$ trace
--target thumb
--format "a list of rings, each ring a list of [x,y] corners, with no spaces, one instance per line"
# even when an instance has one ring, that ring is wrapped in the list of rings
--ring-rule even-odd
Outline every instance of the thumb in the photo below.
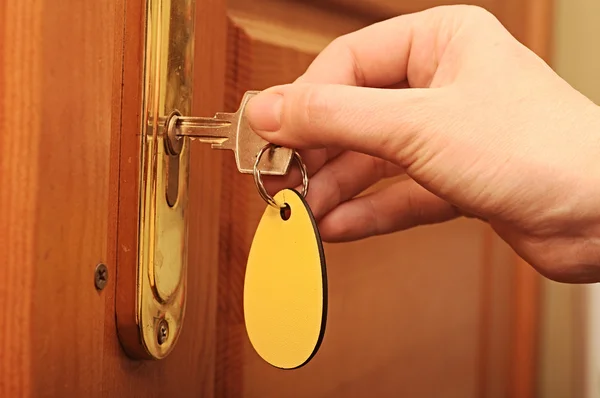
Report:
[[[275,144],[297,149],[332,147],[364,153],[401,164],[405,162],[415,150],[428,142],[428,137],[435,131],[444,131],[443,124],[448,114],[448,101],[444,100],[443,89],[384,89],[339,85],[293,83],[295,84],[273,87],[258,94],[250,100],[246,107],[245,114],[251,128],[264,139]]]

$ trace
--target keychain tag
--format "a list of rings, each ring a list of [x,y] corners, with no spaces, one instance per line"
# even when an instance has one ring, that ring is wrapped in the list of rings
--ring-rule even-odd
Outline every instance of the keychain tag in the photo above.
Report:
[[[284,189],[271,198],[267,193],[269,204],[262,217],[256,231],[250,251],[246,270],[244,288],[244,315],[247,332],[252,346],[263,359],[274,367],[285,369],[294,369],[304,365],[316,354],[324,335],[327,310],[327,282],[324,252],[317,226],[310,209],[303,196],[293,189]],[[266,193],[260,182],[259,188]],[[307,184],[305,179],[305,193]]]

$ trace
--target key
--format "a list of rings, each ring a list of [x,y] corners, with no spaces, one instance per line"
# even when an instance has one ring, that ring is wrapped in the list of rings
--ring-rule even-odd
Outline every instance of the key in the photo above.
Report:
[[[169,147],[172,153],[178,153],[184,137],[210,144],[214,149],[228,149],[234,152],[237,168],[241,173],[252,174],[258,153],[268,142],[260,137],[252,130],[243,116],[245,107],[249,99],[260,92],[258,91],[247,91],[244,96],[239,109],[234,113],[217,113],[213,118],[207,117],[174,116],[175,120],[168,122],[167,131]],[[262,175],[287,175],[293,152],[290,148],[276,147],[265,153],[260,162],[258,168]]]

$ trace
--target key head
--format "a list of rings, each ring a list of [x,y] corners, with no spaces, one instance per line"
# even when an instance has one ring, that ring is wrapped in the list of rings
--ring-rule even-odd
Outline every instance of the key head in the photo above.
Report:
[[[258,91],[247,91],[244,96],[239,109],[234,120],[237,124],[236,147],[234,151],[238,170],[243,173],[252,174],[256,158],[259,152],[268,142],[256,134],[250,127],[244,115],[246,105],[251,98],[260,92]],[[292,158],[293,152],[290,148],[277,147],[268,151],[263,155],[259,164],[259,169],[262,175],[283,175],[287,174]]]

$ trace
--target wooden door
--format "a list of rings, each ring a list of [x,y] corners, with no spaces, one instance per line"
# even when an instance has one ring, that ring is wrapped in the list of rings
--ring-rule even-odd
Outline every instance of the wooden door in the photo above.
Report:
[[[265,205],[258,195],[251,177],[237,173],[231,153],[215,151],[194,142],[191,172],[188,293],[185,326],[173,354],[160,361],[134,361],[124,354],[116,332],[115,315],[117,267],[127,267],[129,247],[117,244],[131,222],[125,165],[132,161],[121,137],[134,131],[139,120],[144,1],[120,0],[97,2],[39,0],[0,3],[0,127],[0,240],[2,244],[0,274],[0,301],[6,306],[0,354],[0,397],[108,396],[113,397],[480,397],[532,397],[535,374],[537,318],[537,276],[480,221],[462,220],[348,244],[326,245],[329,289],[328,327],[319,353],[307,366],[295,371],[275,370],[255,355],[245,334],[242,309],[243,269],[253,233]],[[324,46],[337,36],[388,17],[449,2],[441,0],[314,0],[196,0],[194,115],[212,116],[216,111],[235,110],[244,91],[293,81]],[[547,58],[549,42],[549,0],[473,0],[494,12],[523,41]],[[108,266],[108,284],[101,292],[94,288],[94,270],[99,262]]]

